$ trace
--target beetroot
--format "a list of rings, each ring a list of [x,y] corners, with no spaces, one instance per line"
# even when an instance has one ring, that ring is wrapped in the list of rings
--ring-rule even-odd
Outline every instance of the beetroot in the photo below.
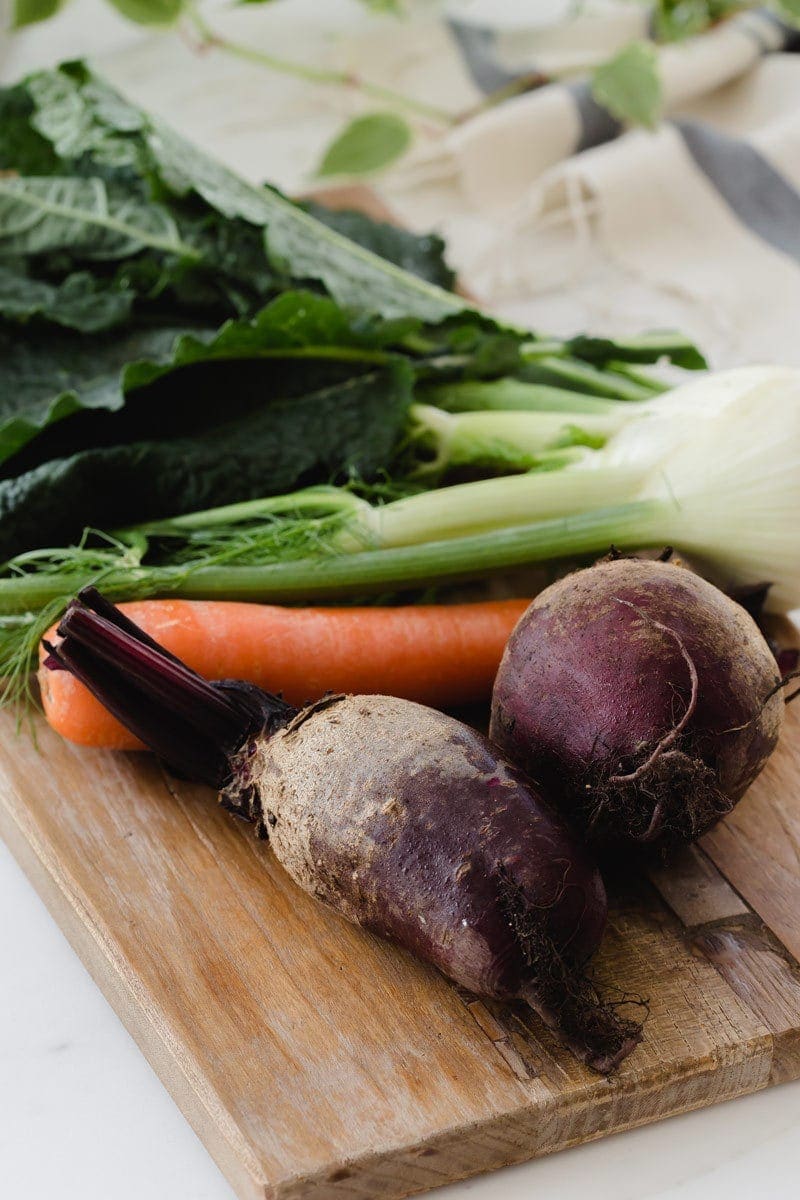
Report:
[[[60,643],[48,646],[47,667],[72,671],[126,724],[181,774],[219,788],[224,807],[252,822],[269,840],[280,862],[301,887],[363,927],[406,946],[472,992],[502,1000],[521,999],[531,1004],[585,1063],[602,1073],[613,1069],[638,1042],[641,1028],[600,1000],[582,970],[600,943],[607,915],[602,880],[591,861],[519,771],[501,759],[486,738],[452,718],[412,702],[384,696],[329,696],[300,710],[248,684],[231,681],[209,683],[167,654],[92,589],[71,605],[59,628]]]
[[[582,836],[603,848],[654,847],[662,851],[697,838],[733,808],[762,768],[776,744],[782,723],[783,699],[773,691],[780,682],[777,663],[753,620],[741,607],[704,579],[672,563],[618,559],[572,574],[540,593],[520,620],[508,644],[494,687],[490,737],[552,797],[558,797],[559,809]]]

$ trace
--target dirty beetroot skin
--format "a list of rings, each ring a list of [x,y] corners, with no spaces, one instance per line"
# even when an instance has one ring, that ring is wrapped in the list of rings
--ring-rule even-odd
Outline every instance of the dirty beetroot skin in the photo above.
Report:
[[[450,717],[410,701],[383,696],[329,696],[299,711],[254,686],[233,681],[209,683],[167,654],[91,588],[69,607],[45,665],[73,672],[137,735],[181,774],[218,787],[224,807],[255,824],[291,877],[305,890],[364,928],[404,945],[470,991],[501,1000],[529,1002],[583,1062],[603,1073],[613,1070],[640,1040],[640,1027],[600,1000],[582,969],[600,944],[606,920],[606,898],[600,875],[588,857],[516,768],[502,760],[485,737]]]
[[[780,694],[769,695],[780,679],[775,659],[749,614],[704,579],[672,563],[619,559],[576,572],[543,591],[524,614],[511,636],[494,685],[490,737],[538,783],[579,833],[600,848],[666,851],[699,836],[735,806],[761,769],[779,739],[784,703]]]
[[[606,896],[599,873],[520,773],[502,761],[486,738],[452,718],[421,705],[387,696],[337,696],[305,709],[269,740],[252,742],[234,762],[234,779],[222,801],[236,807],[255,792],[273,849],[285,869],[301,887],[368,930],[405,946],[472,992],[502,1000],[523,999],[531,1004],[585,1062],[602,1072],[612,1070],[638,1042],[638,1030],[598,1002],[579,970],[600,945],[606,919]]]

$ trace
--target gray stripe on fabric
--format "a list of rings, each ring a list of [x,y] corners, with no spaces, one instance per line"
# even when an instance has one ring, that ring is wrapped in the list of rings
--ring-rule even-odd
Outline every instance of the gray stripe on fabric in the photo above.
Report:
[[[454,19],[448,19],[447,24],[454,39],[458,46],[465,64],[474,83],[481,92],[488,95],[516,81],[524,73],[510,71],[502,66],[497,60],[494,53],[496,35],[492,28],[474,25]]]
[[[741,222],[766,242],[800,262],[800,193],[751,145],[699,123],[686,120],[675,122],[693,159]]]
[[[781,37],[782,41],[781,45],[777,47],[777,51],[797,52],[800,48],[800,29],[780,18],[778,14],[767,9],[759,9],[754,13],[748,14],[762,22],[767,23],[776,29]],[[776,50],[775,46],[769,49]]]
[[[788,40],[797,33],[796,28],[784,20],[776,13],[767,8],[760,8],[749,14],[742,14],[742,16],[750,15],[749,16],[772,26],[780,32],[784,38]]]
[[[764,53],[774,52],[784,48],[796,32],[792,29],[775,14],[764,8],[755,11],[743,13],[733,19],[732,25],[754,41]]]
[[[585,81],[579,81],[567,85],[567,89],[575,102],[580,122],[580,136],[574,152],[579,152],[614,139],[623,131],[623,124],[595,100],[592,94],[590,85]]]

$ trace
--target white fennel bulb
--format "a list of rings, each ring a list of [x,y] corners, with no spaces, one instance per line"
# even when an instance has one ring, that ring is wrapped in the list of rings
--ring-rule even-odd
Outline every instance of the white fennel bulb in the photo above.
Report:
[[[627,469],[648,464],[645,481],[632,499],[660,501],[652,517],[652,532],[686,550],[701,554],[734,584],[771,583],[768,606],[783,611],[800,605],[800,370],[786,367],[759,366],[714,373],[648,402],[645,412],[610,440],[598,456],[604,465]]]

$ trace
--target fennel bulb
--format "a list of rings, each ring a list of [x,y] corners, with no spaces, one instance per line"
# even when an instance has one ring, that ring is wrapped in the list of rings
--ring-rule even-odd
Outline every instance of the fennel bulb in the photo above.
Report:
[[[711,375],[648,402],[640,420],[634,420],[610,440],[599,454],[605,466],[624,471],[649,462],[648,474],[633,499],[658,501],[649,540],[666,540],[707,560],[723,576],[735,584],[771,583],[767,607],[783,612],[800,605],[800,369],[765,366],[740,368]]]

